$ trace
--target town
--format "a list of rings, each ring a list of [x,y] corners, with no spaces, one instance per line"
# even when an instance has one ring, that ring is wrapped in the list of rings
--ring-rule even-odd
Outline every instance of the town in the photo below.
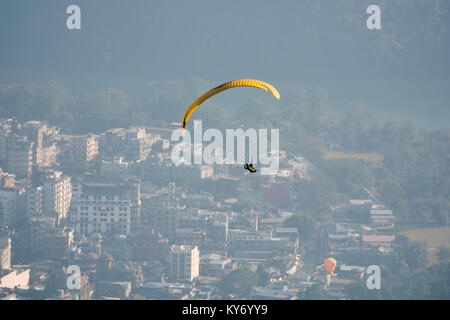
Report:
[[[349,297],[349,289],[365,277],[366,268],[372,265],[395,265],[395,217],[393,211],[369,193],[362,199],[346,199],[331,207],[316,226],[298,222],[302,215],[297,214],[301,191],[308,189],[315,180],[319,169],[303,157],[288,158],[285,151],[280,150],[280,171],[271,175],[253,175],[245,173],[241,165],[174,165],[170,159],[172,146],[170,139],[171,129],[149,127],[112,128],[100,134],[71,135],[42,121],[21,122],[15,119],[0,119],[0,299],[56,299],[73,300],[104,299],[302,299],[321,287],[327,299],[344,299]],[[68,286],[68,278],[73,275],[71,266],[79,267],[79,287]],[[323,265],[323,260],[329,256],[337,261],[336,269],[330,274]]]

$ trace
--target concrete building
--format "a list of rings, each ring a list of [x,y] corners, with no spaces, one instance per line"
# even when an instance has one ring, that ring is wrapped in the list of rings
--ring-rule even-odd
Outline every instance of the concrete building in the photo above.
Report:
[[[2,171],[1,167],[0,169],[0,189],[13,188],[14,188],[15,184],[15,176],[14,174],[10,174]]]
[[[34,144],[25,137],[23,137],[16,135],[11,135],[7,137],[6,150],[6,168],[7,172],[14,174],[19,178],[25,178],[30,177],[32,173],[33,157],[33,148]]]
[[[23,124],[21,130],[21,134],[27,137],[29,141],[33,142],[32,154],[33,160],[33,165],[37,165],[41,158],[40,154],[43,147],[44,136],[47,129],[47,125],[40,121],[29,121],[24,123]]]
[[[71,146],[72,144],[72,149],[75,155],[84,161],[90,161],[94,159],[99,153],[99,143],[97,137],[91,134],[87,135],[75,136],[70,136]]]
[[[200,179],[212,179],[214,175],[214,166],[210,165],[200,165],[199,168],[200,175]]]
[[[9,237],[1,237],[0,235],[0,273],[4,270],[10,270],[11,268],[11,238]]]
[[[59,222],[67,218],[70,207],[72,195],[71,177],[65,175],[60,171],[50,171],[46,173],[45,182],[40,192],[42,197],[42,212],[46,215],[56,216]],[[35,196],[39,197],[39,192],[36,188]]]
[[[263,196],[263,200],[268,204],[277,208],[283,208],[290,207],[291,203],[290,194],[290,188],[288,184],[284,183],[271,183],[271,184],[262,188]]]
[[[29,241],[28,245],[29,249],[29,253],[32,258],[41,258],[45,257],[46,253],[46,246],[48,245],[47,236],[54,233],[54,229],[56,224],[54,217],[47,217],[41,216],[39,217],[31,217],[29,221],[28,231],[29,233]]]
[[[38,121],[28,121],[22,124],[21,133],[25,136],[27,136],[29,140],[33,142],[36,149],[42,148],[43,144],[44,136],[47,130],[47,126],[44,122]]]
[[[58,156],[62,150],[55,144],[50,145],[50,146],[37,149],[36,152],[36,164],[39,166],[50,166],[56,163],[57,161]]]
[[[20,130],[21,134],[27,137],[29,141],[33,142],[33,164],[40,166],[49,166],[55,163],[60,152],[60,149],[57,144],[56,141],[60,139],[60,129],[55,127],[49,127],[45,122],[39,121],[28,121],[23,124]]]
[[[162,207],[157,205],[154,206],[150,205],[154,202],[147,199],[142,201],[145,203],[144,207],[146,211],[146,215],[149,225],[154,228],[154,230],[160,233],[165,237],[171,241],[176,241],[176,230],[178,226],[179,218],[179,210],[170,202],[164,202]]]
[[[134,161],[146,159],[149,154],[154,143],[160,140],[160,135],[154,135],[146,132],[145,128],[134,127],[130,129],[120,128],[114,128],[107,131],[101,135],[100,142],[102,150],[107,150],[116,155],[124,156],[127,161]]]
[[[197,246],[200,248],[204,248],[204,247],[207,243],[207,235],[206,231],[201,230],[198,228],[177,228],[176,231],[176,243],[180,245],[192,245]]]
[[[94,291],[94,287],[93,283],[90,282],[89,276],[85,275],[82,275],[80,281],[80,285],[79,300],[90,300],[92,296]]]
[[[126,133],[126,152],[125,156],[129,161],[133,161],[146,159],[151,150],[152,145],[161,137],[147,133],[145,128],[131,128]]]
[[[110,160],[102,160],[100,169],[101,173],[101,175],[109,174],[122,175],[126,175],[128,174],[130,170],[129,163],[124,161],[122,156],[117,156],[116,157],[112,157],[114,158]]]
[[[228,237],[228,229],[229,223],[227,214],[223,212],[219,212],[207,220],[207,234],[209,239],[215,242],[223,243],[227,243]]]
[[[73,238],[74,232],[70,227],[57,227],[54,218],[46,217],[34,217],[30,219],[28,229],[29,227],[29,246],[32,259],[49,259],[57,261],[63,258],[66,254],[67,249],[71,246],[74,240]]]
[[[29,287],[30,273],[30,269],[28,268],[19,268],[14,270],[0,278],[0,288],[4,288],[13,289],[17,288],[24,289],[28,289]]]
[[[199,276],[199,268],[200,260],[198,247],[187,246],[183,245],[175,245],[171,247],[169,254],[170,274],[170,278],[174,281],[192,281]]]
[[[288,291],[288,290],[265,288],[257,288],[254,295],[254,299],[259,300],[294,300],[298,299],[295,292]]]
[[[43,215],[43,186],[29,186],[26,190],[26,214],[28,218],[37,217]]]
[[[46,235],[45,240],[45,258],[55,260],[59,260],[65,257],[66,253],[68,249],[74,241],[74,234],[73,230],[67,227],[58,228],[51,233]]]
[[[125,299],[129,296],[131,292],[132,286],[130,281],[97,281],[95,287],[95,296],[98,298],[102,297],[109,298],[116,298]]]
[[[0,227],[12,227],[16,223],[18,211],[18,202],[19,194],[17,190],[11,189],[13,190],[0,190]]]
[[[136,241],[134,247],[133,245],[134,260],[139,261],[167,261],[169,249],[168,241],[164,238],[162,238],[160,234],[152,230],[142,232],[136,237]]]
[[[218,254],[212,253],[214,254],[205,255],[200,257],[200,276],[222,276],[225,269],[227,265],[231,263],[231,259],[225,257]]]
[[[0,161],[2,161],[6,159],[6,150],[7,138],[10,133],[11,135],[12,129],[13,129],[15,120],[11,119],[1,119],[0,122]]]
[[[127,235],[131,233],[133,223],[137,224],[140,212],[139,186],[136,187],[134,183],[75,183],[74,186],[75,193],[71,208],[71,223],[76,232],[88,235],[94,232],[106,233],[123,234]]]
[[[262,261],[274,257],[274,256],[289,253],[294,253],[296,249],[296,243],[289,243],[288,238],[279,238],[273,237],[272,232],[259,231],[253,232],[237,229],[231,229],[228,234],[228,256],[233,258],[245,260]]]
[[[372,223],[378,223],[387,222],[385,223],[393,222],[395,219],[393,214],[391,210],[389,209],[371,209],[370,212],[370,216]]]

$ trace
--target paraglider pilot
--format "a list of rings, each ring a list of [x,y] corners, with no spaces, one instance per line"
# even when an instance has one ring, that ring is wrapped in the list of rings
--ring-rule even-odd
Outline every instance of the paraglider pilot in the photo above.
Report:
[[[257,171],[254,167],[253,164],[245,164],[244,167],[245,169],[252,173],[255,173]]]

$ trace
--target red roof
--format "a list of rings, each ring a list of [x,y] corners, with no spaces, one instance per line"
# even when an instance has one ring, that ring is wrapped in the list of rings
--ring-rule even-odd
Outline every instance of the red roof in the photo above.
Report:
[[[330,281],[330,283],[341,284],[346,284],[346,285],[355,283],[356,282],[355,280],[347,279],[335,278],[331,278]]]
[[[395,236],[393,235],[363,235],[362,237],[362,241],[365,242],[391,242],[395,240]]]

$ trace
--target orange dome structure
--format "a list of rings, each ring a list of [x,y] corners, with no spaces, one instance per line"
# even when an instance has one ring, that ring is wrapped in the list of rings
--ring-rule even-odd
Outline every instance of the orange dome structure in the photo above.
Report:
[[[332,274],[334,271],[337,264],[336,260],[333,258],[328,258],[324,260],[324,266],[328,273],[328,274]]]

